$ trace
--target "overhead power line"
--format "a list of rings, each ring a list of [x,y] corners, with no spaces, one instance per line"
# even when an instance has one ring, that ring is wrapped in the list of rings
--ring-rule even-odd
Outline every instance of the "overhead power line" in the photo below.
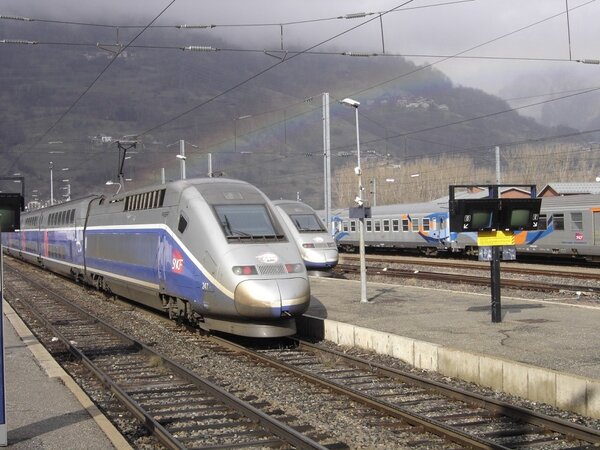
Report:
[[[169,4],[143,29],[126,45],[117,51],[109,62],[92,82],[60,116],[34,143],[28,150],[30,150],[40,143],[50,132],[53,129],[68,115],[88,92],[89,92],[102,76],[111,66],[117,59],[117,57],[143,34],[149,26],[153,24],[176,0],[171,0]],[[10,171],[18,161],[18,157],[9,170]]]
[[[477,0],[456,0],[452,1],[444,2],[434,4],[411,7],[386,11],[370,12],[363,12],[344,14],[329,17],[299,20],[293,20],[278,22],[267,22],[227,24],[186,24],[164,25],[153,25],[149,26],[130,24],[119,24],[97,23],[45,19],[41,18],[31,18],[19,16],[5,15],[0,15],[0,20],[9,20],[46,23],[55,24],[111,28],[134,29],[144,28],[145,30],[151,28],[201,29],[224,28],[237,28],[274,27],[307,24],[328,21],[356,19],[374,15],[378,16],[389,13],[402,12],[413,10],[447,6],[465,3],[470,3]]]

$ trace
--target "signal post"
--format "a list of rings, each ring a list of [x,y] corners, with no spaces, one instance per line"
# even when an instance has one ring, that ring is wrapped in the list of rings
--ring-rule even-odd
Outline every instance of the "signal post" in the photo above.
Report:
[[[537,230],[541,205],[541,199],[537,198],[536,185],[451,185],[449,189],[449,206],[450,228],[451,233],[476,232],[480,260],[490,261],[491,275],[491,315],[493,323],[498,323],[502,321],[501,309],[500,266],[501,259],[516,259],[516,253],[514,235],[515,231]],[[455,188],[483,188],[487,188],[489,195],[485,198],[474,198],[456,199]],[[530,198],[499,198],[499,187],[516,187],[529,189]]]

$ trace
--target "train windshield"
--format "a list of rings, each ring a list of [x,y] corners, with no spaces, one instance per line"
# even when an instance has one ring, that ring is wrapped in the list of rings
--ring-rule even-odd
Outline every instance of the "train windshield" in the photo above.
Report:
[[[290,218],[296,227],[300,232],[315,232],[326,231],[322,224],[314,214],[290,214]]]
[[[230,240],[278,239],[283,239],[285,235],[277,230],[265,206],[261,204],[255,205],[228,205],[214,206],[214,208],[226,238]]]

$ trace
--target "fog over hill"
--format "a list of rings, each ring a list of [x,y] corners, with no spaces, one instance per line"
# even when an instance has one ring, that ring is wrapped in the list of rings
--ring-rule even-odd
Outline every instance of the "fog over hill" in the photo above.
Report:
[[[37,45],[0,45],[0,77],[2,81],[0,123],[1,168],[4,174],[23,173],[30,189],[48,190],[45,178],[50,160],[56,168],[69,168],[69,180],[74,196],[94,191],[116,176],[119,152],[113,140],[139,134],[139,144],[126,162],[125,173],[131,188],[158,181],[161,167],[166,168],[168,178],[178,178],[177,140],[186,140],[187,176],[206,176],[208,155],[212,156],[213,170],[257,184],[273,198],[292,197],[299,191],[318,206],[322,176],[322,155],[323,147],[321,93],[328,92],[331,97],[331,140],[333,170],[352,163],[356,142],[354,113],[337,102],[348,95],[360,101],[360,136],[365,159],[394,165],[415,157],[460,154],[489,161],[490,150],[495,145],[573,133],[551,114],[558,105],[547,104],[544,111],[552,128],[512,110],[508,102],[477,89],[459,86],[437,68],[420,68],[402,57],[353,58],[345,56],[306,54],[283,60],[263,52],[226,51],[239,46],[239,42],[211,39],[216,52],[182,52],[182,40],[168,31],[154,30],[122,53],[91,89],[90,85],[106,67],[113,54],[95,43],[115,43],[115,31],[86,27],[57,27],[52,24],[39,24],[27,33],[27,39],[39,41]],[[17,38],[24,35],[21,24],[8,23],[1,34]],[[587,127],[599,122],[598,116],[588,111]],[[575,109],[568,123],[575,127]],[[125,31],[119,42],[127,42]],[[78,104],[68,111],[85,91]]]

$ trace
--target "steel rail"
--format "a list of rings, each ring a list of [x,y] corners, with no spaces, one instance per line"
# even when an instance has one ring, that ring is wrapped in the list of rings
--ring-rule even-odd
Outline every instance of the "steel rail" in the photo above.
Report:
[[[471,270],[471,269],[480,270],[489,270],[489,263],[485,263],[457,261],[434,260],[423,258],[406,258],[398,259],[384,258],[372,255],[367,255],[367,262],[390,264],[416,265]],[[523,267],[514,267],[509,264],[502,265],[502,273],[513,273],[518,274],[573,278],[595,280],[600,280],[600,273],[575,272],[566,270],[546,269]],[[354,255],[345,254],[339,258],[341,264],[344,260],[355,261],[359,259]]]
[[[382,401],[366,395],[357,390],[332,381],[281,362],[267,357],[240,345],[219,337],[211,336],[211,339],[223,346],[237,352],[304,379],[311,383],[330,389],[362,404],[404,421],[414,426],[457,443],[474,449],[497,450],[509,450],[509,448],[485,439],[470,435],[462,431],[416,413],[407,411],[390,403]]]
[[[327,353],[350,362],[352,366],[384,375],[385,376],[435,391],[443,395],[489,410],[494,413],[508,416],[514,419],[521,420],[531,424],[541,426],[556,432],[587,442],[596,444],[600,443],[600,431],[588,428],[578,424],[549,416],[488,397],[466,391],[462,389],[453,387],[397,369],[384,366],[375,362],[366,360],[307,342],[296,338],[290,338],[302,348],[306,348],[312,351]]]
[[[107,331],[145,354],[160,358],[161,363],[190,383],[209,393],[247,418],[262,425],[280,439],[300,449],[310,449],[327,450],[325,447],[298,432],[291,427],[268,415],[243,400],[239,399],[213,383],[196,375],[184,367],[158,354],[147,346],[115,328],[101,319],[94,316],[68,300],[58,293],[30,278],[18,273],[20,277],[44,291],[78,313],[90,319]],[[30,304],[26,303],[30,310],[47,328],[51,330],[73,355],[77,358],[112,392],[119,398],[127,408],[162,444],[171,449],[185,449],[185,447],[125,392],[105,373],[98,367],[48,320],[34,309]],[[8,269],[17,273],[13,267]]]
[[[435,281],[443,281],[453,283],[470,284],[484,286],[489,286],[491,282],[490,277],[485,277],[472,275],[422,271],[418,271],[406,269],[382,268],[371,266],[367,266],[367,271],[371,271],[371,275],[375,270],[378,275],[389,277],[414,278]],[[580,286],[538,282],[526,280],[521,280],[502,278],[500,282],[501,287],[548,292],[565,291],[576,291],[600,293],[600,287],[592,286]],[[338,264],[336,268],[352,273],[358,273],[358,266],[343,264]]]

